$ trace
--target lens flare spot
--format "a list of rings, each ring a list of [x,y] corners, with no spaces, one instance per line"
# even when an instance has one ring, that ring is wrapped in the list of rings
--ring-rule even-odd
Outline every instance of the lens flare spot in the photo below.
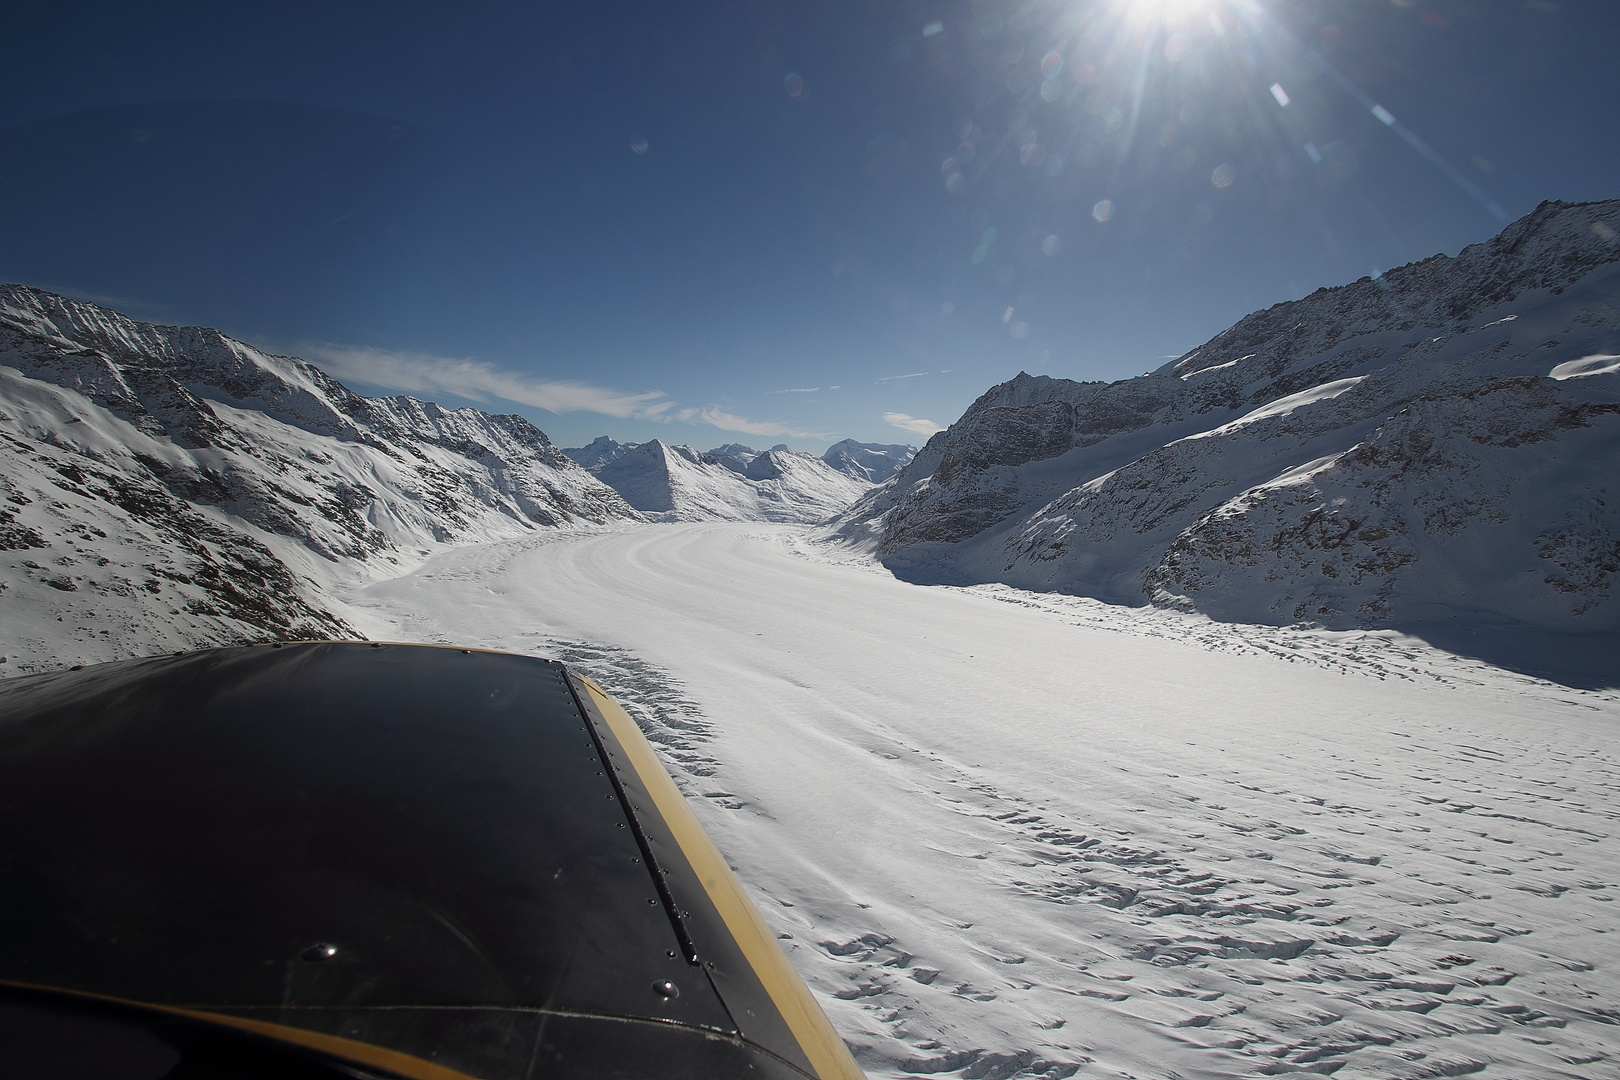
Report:
[[[927,24],[923,27],[921,33],[924,38],[928,38],[943,32],[944,28],[943,23],[939,21],[935,21]]]
[[[1103,199],[1094,204],[1092,211],[1093,218],[1099,222],[1107,222],[1114,214],[1114,205],[1110,199]]]
[[[958,161],[965,164],[972,161],[977,149],[973,143],[964,141],[957,148],[955,155]]]
[[[1059,80],[1055,79],[1048,79],[1043,83],[1040,91],[1040,95],[1043,100],[1050,102],[1056,101],[1061,95],[1063,91]]]
[[[1123,110],[1116,107],[1108,111],[1103,120],[1103,130],[1110,135],[1117,132],[1123,124],[1125,116]]]
[[[1010,324],[1015,308],[1008,306],[1004,312],[1001,321],[1005,324]]]
[[[1323,155],[1313,142],[1307,141],[1304,145],[1304,150],[1306,154],[1313,163],[1318,165],[1322,163],[1324,159]]]
[[[1044,254],[1050,257],[1056,255],[1061,248],[1062,242],[1059,236],[1053,234],[1046,237],[1042,242],[1041,249]]]
[[[966,188],[966,178],[961,172],[955,172],[945,178],[945,186],[948,192],[954,194],[959,193]]]
[[[1270,92],[1279,105],[1286,108],[1290,103],[1290,97],[1279,83],[1273,83],[1270,88]]]
[[[633,153],[640,155],[647,153],[649,146],[648,140],[642,136],[638,135],[632,137],[629,145]]]
[[[797,72],[790,72],[784,78],[784,89],[788,96],[796,99],[802,96],[807,88],[804,80]]]
[[[1219,165],[1212,171],[1210,181],[1213,186],[1219,189],[1229,188],[1234,182],[1236,175],[1235,167],[1227,162]]]
[[[1011,324],[1009,332],[1014,339],[1024,339],[1029,334],[1029,324],[1023,321],[1019,321]]]
[[[1196,162],[1196,153],[1192,147],[1183,147],[1172,158],[1172,167],[1178,172],[1186,172]]]
[[[1060,73],[1064,65],[1064,58],[1058,51],[1054,50],[1045,55],[1041,61],[1040,70],[1043,78],[1050,80]]]
[[[942,164],[941,169],[942,176],[948,176],[959,171],[958,160],[953,157],[947,157]]]

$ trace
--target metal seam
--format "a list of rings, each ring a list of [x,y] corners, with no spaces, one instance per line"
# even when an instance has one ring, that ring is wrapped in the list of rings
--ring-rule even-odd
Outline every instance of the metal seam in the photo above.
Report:
[[[702,962],[666,882],[664,873],[653,853],[650,843],[614,765],[595,719],[566,665],[558,664],[570,693],[605,766],[604,770],[623,808],[656,890],[678,940],[686,961],[701,970]]]

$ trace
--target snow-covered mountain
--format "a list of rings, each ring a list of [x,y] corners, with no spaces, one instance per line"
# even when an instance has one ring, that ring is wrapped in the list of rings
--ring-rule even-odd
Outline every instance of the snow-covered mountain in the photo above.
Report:
[[[634,509],[662,521],[747,520],[812,523],[823,521],[845,509],[871,485],[836,471],[817,458],[781,447],[753,455],[741,469],[687,446],[651,440],[593,470],[600,479],[615,488]]]
[[[587,446],[576,448],[564,448],[560,451],[570,459],[589,470],[593,470],[614,460],[637,447],[639,443],[620,443],[603,434]]]
[[[444,546],[515,536],[539,528],[640,518],[619,495],[561,453],[527,420],[401,398],[361,398],[306,361],[265,353],[210,329],[143,324],[103,308],[13,284],[0,290],[0,598],[9,663],[60,653],[70,620],[76,657],[91,660],[167,648],[271,637],[343,636],[352,633],[339,607],[325,597],[325,583],[397,574]]]
[[[841,536],[876,551],[892,570],[918,581],[1000,582],[1127,603],[1193,608],[1222,619],[1335,627],[1431,625],[1452,619],[1566,631],[1620,630],[1620,212],[1620,201],[1586,204],[1545,203],[1492,240],[1254,313],[1199,348],[1148,375],[1113,383],[1081,383],[1024,374],[987,392],[888,484],[871,492],[837,523]]]
[[[821,459],[834,469],[874,484],[883,483],[895,475],[915,457],[918,448],[907,445],[889,445],[857,442],[851,438],[830,446]]]
[[[720,464],[736,472],[745,473],[749,464],[763,452],[741,443],[728,443],[705,452],[703,456],[707,461]],[[771,449],[784,451],[790,448],[785,444],[779,444]]]

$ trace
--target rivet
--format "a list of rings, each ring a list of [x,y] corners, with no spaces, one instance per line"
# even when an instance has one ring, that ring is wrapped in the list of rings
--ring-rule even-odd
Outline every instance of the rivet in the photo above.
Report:
[[[302,959],[308,962],[321,962],[332,958],[336,954],[337,950],[335,946],[325,943],[317,943],[306,948],[300,955]]]
[[[678,997],[680,992],[678,987],[671,980],[658,980],[653,983],[652,987],[655,993],[667,1000]]]

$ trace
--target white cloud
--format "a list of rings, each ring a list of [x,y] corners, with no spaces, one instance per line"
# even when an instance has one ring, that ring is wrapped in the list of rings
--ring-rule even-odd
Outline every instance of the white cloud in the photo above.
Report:
[[[678,418],[686,420],[696,419],[725,431],[756,435],[787,436],[802,438],[818,438],[821,434],[802,431],[776,421],[755,421],[713,406],[700,410],[683,410]]]
[[[498,399],[540,408],[555,413],[586,411],[622,418],[656,418],[672,406],[661,391],[629,393],[571,381],[552,381],[503,370],[481,361],[327,343],[307,343],[300,350],[339,379],[418,394],[445,393],[480,402]]]
[[[811,388],[792,388],[768,392],[771,394],[789,394],[812,393],[818,392],[821,388],[819,387]]]
[[[929,372],[916,372],[904,374],[877,378],[875,382],[880,383],[924,376],[930,374]]]
[[[912,417],[904,413],[892,412],[884,412],[883,417],[884,421],[894,427],[908,432],[926,437],[945,429],[944,425],[938,424],[928,419]]]

